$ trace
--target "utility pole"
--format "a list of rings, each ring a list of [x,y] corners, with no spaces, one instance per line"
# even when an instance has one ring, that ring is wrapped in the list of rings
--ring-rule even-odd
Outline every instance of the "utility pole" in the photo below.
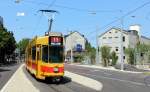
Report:
[[[99,64],[99,47],[98,44],[99,46],[98,39],[98,26],[96,26],[96,64]]]
[[[120,51],[121,55],[121,70],[124,70],[124,57],[123,59],[124,55],[123,44],[123,25],[124,27],[123,22],[123,18],[120,19],[121,25],[121,51],[120,49],[121,53]]]
[[[97,64],[101,63],[99,61],[99,48],[98,44],[99,46],[98,39],[98,33],[99,29],[97,25],[96,28],[96,56],[95,61],[96,59],[96,64]],[[90,12],[89,14],[94,15],[98,14],[95,12]]]
[[[71,47],[71,63],[73,63],[73,42],[72,42]],[[72,39],[71,37],[71,42],[72,40]]]

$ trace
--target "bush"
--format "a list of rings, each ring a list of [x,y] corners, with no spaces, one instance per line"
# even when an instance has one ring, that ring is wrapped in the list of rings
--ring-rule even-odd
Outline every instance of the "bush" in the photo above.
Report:
[[[111,64],[112,66],[116,65],[118,58],[118,57],[115,52],[114,50],[111,54],[111,58],[112,60]]]

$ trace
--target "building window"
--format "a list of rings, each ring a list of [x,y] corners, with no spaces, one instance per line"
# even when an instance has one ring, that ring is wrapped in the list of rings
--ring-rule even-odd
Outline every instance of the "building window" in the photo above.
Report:
[[[118,33],[118,31],[115,31],[115,33]]]
[[[111,33],[110,31],[109,33]]]
[[[126,48],[125,49],[125,45],[123,48],[124,52]]]
[[[125,56],[123,56],[123,59],[125,59]]]
[[[123,36],[123,42],[125,42],[125,36]]]
[[[32,47],[32,60],[35,60],[36,58],[36,47],[34,47],[36,46]]]
[[[117,36],[114,38],[119,38]]]
[[[140,53],[141,55],[142,58],[144,53]]]
[[[109,37],[109,39],[112,39],[112,37]]]
[[[116,47],[116,51],[119,51],[118,47]]]
[[[106,39],[106,37],[103,37],[103,39]]]

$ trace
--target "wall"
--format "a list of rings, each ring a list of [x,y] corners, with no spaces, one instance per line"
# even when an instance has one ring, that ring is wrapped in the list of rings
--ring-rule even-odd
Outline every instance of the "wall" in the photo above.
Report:
[[[66,37],[65,42],[65,50],[66,52],[70,50],[72,49],[70,48],[74,48],[77,44],[81,44],[82,45],[82,49],[85,50],[85,42],[86,42],[85,38],[78,33],[79,32],[75,32],[70,35]]]

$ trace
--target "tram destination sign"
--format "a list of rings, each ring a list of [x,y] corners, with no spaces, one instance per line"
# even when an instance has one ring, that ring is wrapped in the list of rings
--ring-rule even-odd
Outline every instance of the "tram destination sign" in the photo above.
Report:
[[[49,37],[49,45],[63,45],[63,37],[53,36],[51,37]]]

